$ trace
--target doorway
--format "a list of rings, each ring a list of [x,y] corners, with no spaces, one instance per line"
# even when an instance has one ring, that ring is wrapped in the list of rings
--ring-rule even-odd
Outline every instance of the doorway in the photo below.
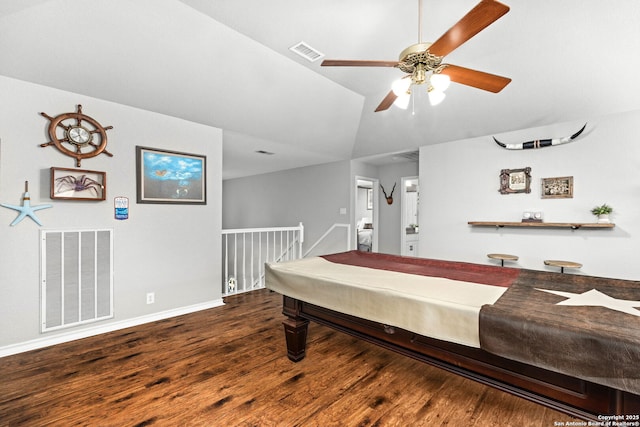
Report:
[[[355,246],[357,250],[368,252],[378,252],[378,211],[379,183],[378,179],[356,176],[355,179],[355,201],[354,212]]]
[[[417,176],[401,178],[401,255],[410,256],[419,256],[418,244],[419,236],[419,225],[418,221],[419,215],[419,180]]]

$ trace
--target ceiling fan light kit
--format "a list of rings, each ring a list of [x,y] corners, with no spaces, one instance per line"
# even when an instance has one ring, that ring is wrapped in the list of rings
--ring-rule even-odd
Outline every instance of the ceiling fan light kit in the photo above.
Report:
[[[403,94],[397,97],[393,104],[397,107],[404,110],[407,109],[411,98],[411,94],[409,90]]]
[[[431,85],[432,85],[434,89],[443,92],[450,86],[451,81],[449,76],[444,74],[433,74],[430,78]]]
[[[436,90],[432,88],[431,87],[428,91],[428,95],[429,99],[431,105],[434,106],[439,104],[445,99],[446,95],[444,92]]]
[[[321,66],[338,66],[395,67],[407,74],[392,84],[392,89],[374,111],[383,111],[394,105],[403,109],[407,109],[411,95],[411,87],[426,84],[430,105],[436,105],[443,101],[446,96],[444,92],[451,81],[495,93],[500,92],[512,79],[442,62],[444,57],[463,44],[509,11],[509,7],[495,0],[483,0],[479,3],[452,27],[433,43],[421,42],[421,0],[419,1],[418,43],[408,47],[401,52],[398,61],[354,60],[324,60]]]
[[[397,98],[393,103],[396,107],[403,109],[407,109],[410,101],[412,85],[421,85],[427,82],[426,72],[423,64],[417,64],[413,73],[411,76],[406,76],[393,82],[392,87],[392,91]],[[428,79],[427,93],[431,105],[434,106],[442,102],[447,95],[443,92],[450,86],[450,79],[447,75],[436,73],[432,73]]]
[[[393,82],[392,86],[392,90],[395,95],[399,97],[406,94],[410,89],[412,82],[411,80],[405,77],[404,77]]]

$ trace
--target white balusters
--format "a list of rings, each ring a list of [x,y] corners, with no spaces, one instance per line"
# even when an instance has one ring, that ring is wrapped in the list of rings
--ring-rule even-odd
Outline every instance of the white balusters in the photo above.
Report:
[[[304,229],[301,222],[297,227],[277,227],[250,229],[234,229],[222,231],[223,249],[223,277],[222,296],[236,293],[245,292],[264,287],[264,262],[277,262],[301,258]]]

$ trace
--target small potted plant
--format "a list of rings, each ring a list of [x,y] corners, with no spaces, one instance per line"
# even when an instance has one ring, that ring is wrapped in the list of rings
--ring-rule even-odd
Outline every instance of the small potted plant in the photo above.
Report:
[[[594,207],[590,212],[598,217],[598,223],[608,223],[610,222],[609,217],[613,210],[613,208],[605,203],[600,206],[598,206]]]

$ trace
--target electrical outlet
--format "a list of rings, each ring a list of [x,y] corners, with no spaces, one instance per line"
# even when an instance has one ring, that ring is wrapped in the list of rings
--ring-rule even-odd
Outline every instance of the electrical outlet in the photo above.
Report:
[[[153,304],[155,301],[155,293],[151,292],[146,294],[146,303],[149,304]]]

